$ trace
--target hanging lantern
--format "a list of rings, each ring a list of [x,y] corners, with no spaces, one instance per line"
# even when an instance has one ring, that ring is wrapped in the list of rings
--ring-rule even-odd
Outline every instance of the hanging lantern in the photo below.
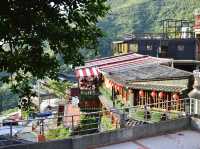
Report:
[[[112,87],[114,85],[115,84],[111,81],[110,83]]]
[[[159,98],[163,98],[164,97],[164,93],[163,92],[159,92]]]
[[[120,89],[120,86],[118,85],[117,84],[116,88],[119,92]]]
[[[117,91],[117,86],[118,88],[117,84],[114,84],[115,91]]]
[[[118,84],[119,86],[119,90],[122,91],[123,87],[123,85],[119,84]]]
[[[174,100],[178,100],[179,99],[179,95],[176,93],[174,94],[172,95],[174,96],[172,96]]]
[[[142,90],[139,91],[139,96],[142,97],[144,97],[144,91]]]
[[[153,98],[156,97],[156,91],[152,91],[151,95]]]
[[[120,91],[122,95],[123,88],[124,87],[120,86]]]

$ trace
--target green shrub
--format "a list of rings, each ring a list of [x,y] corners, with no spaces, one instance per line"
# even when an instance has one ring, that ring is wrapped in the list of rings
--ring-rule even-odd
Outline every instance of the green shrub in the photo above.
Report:
[[[103,86],[100,87],[99,90],[100,93],[109,99],[112,100],[112,91],[111,90],[107,88],[103,85]]]
[[[75,132],[74,130],[73,135],[82,135],[89,134],[93,133],[98,132],[98,118],[94,116],[88,115],[81,115],[80,125],[76,128],[75,127]]]
[[[16,108],[9,109],[7,110],[2,112],[2,115],[6,115],[11,113],[19,111],[18,110],[17,106]]]
[[[102,127],[103,131],[113,130],[116,128],[114,127],[113,127],[111,119],[110,119],[106,116],[102,116],[101,119],[101,129]]]
[[[65,128],[64,126],[60,126],[56,129],[51,129],[47,131],[45,135],[48,140],[56,140],[68,138],[70,135],[71,134],[69,128]]]

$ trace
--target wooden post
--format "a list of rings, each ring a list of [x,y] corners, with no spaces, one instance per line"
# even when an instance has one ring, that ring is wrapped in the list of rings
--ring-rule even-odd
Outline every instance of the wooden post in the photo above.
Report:
[[[8,121],[10,122],[10,138],[12,138],[13,134],[13,133],[12,120]]]
[[[74,131],[74,118],[72,114],[72,131]]]
[[[168,102],[169,94],[167,93],[166,105],[166,109],[169,110],[168,107]]]

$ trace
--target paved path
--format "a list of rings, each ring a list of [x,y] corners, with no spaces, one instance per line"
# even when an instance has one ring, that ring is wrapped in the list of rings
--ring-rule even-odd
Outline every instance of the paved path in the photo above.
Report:
[[[183,131],[171,134],[170,134],[154,137],[142,139],[136,141],[132,141],[114,145],[107,146],[95,149],[200,149],[200,133],[195,131]]]

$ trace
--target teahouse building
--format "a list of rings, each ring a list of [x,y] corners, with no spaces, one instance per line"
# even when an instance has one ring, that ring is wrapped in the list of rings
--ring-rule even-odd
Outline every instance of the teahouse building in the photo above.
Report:
[[[124,106],[132,106],[154,104],[154,107],[162,109],[175,110],[184,110],[183,104],[179,102],[179,99],[184,98],[192,87],[193,81],[192,83],[193,77],[192,73],[173,68],[171,66],[171,59],[158,58],[145,55],[129,53],[118,56],[115,56],[98,59],[86,62],[85,66],[76,68],[76,75],[79,81],[80,90],[87,90],[91,92],[104,92],[107,97],[102,99],[100,98],[102,105],[107,108],[112,108],[117,105],[117,102]],[[169,104],[163,104],[162,101],[169,101]],[[173,103],[173,106],[170,105],[170,101],[178,101]]]
[[[107,70],[109,69],[103,70],[104,74],[105,86],[108,90],[114,90],[114,94],[111,95],[116,97],[111,98],[115,100],[120,100],[124,105],[129,106],[148,105],[155,108],[171,110],[179,111],[183,111],[185,107],[183,101],[179,99],[187,98],[187,94],[192,88],[193,78],[192,73],[166,66],[157,64],[144,64],[144,65],[124,67],[120,67],[113,69]]]

